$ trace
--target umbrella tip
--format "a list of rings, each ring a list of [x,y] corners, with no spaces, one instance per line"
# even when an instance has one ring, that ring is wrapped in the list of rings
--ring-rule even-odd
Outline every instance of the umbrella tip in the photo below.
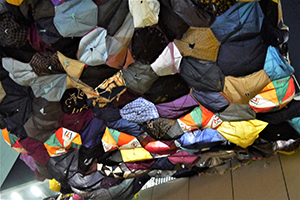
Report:
[[[190,43],[189,46],[189,48],[194,49],[195,43]]]

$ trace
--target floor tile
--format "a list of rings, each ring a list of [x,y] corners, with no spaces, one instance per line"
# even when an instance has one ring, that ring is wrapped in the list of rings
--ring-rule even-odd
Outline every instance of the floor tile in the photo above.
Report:
[[[231,177],[231,172],[226,170],[225,174],[207,174],[190,178],[189,197],[190,200],[221,200],[219,199],[226,200],[233,200],[232,196]]]
[[[236,170],[232,171],[233,186],[234,194],[234,200],[284,200],[288,200],[283,176],[279,160],[278,155],[269,158],[264,161],[252,161],[249,165],[243,166]],[[263,166],[267,163],[267,166]]]
[[[173,180],[169,182],[158,185],[153,188],[152,196],[152,200],[188,200],[188,189],[189,179],[187,178],[181,178],[179,179]]]
[[[287,188],[290,200],[300,200],[300,150],[298,150],[295,154],[289,155],[287,155],[279,154],[281,160],[282,166],[283,171]]]

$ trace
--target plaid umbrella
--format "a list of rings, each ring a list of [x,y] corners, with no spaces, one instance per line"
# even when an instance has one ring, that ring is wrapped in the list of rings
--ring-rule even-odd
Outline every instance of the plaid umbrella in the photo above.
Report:
[[[210,28],[190,27],[184,34],[180,40],[174,40],[175,45],[176,45],[180,52],[182,56],[189,56],[201,59],[206,60],[216,61],[220,44],[219,42],[214,35]]]
[[[249,36],[258,35],[260,32],[264,16],[264,15],[260,7],[259,2],[253,2],[245,3],[237,2],[228,10],[223,14],[217,17],[215,21],[211,26],[212,31],[218,40],[222,43],[226,41],[240,40],[241,39]]]
[[[6,47],[10,47],[19,48],[25,45],[25,44],[27,40],[27,34],[28,30],[27,27],[23,26],[19,24],[16,16],[11,12],[7,12],[0,14],[0,46]]]
[[[22,153],[26,153],[27,152],[19,143],[20,138],[19,138],[16,136],[10,133],[7,129],[7,128],[3,129],[2,130],[2,135],[6,143],[18,152]]]
[[[77,133],[62,127],[57,130],[52,135],[44,144],[50,156],[58,156],[62,154],[64,154],[71,150],[75,149],[79,149],[82,144],[80,135]]]
[[[80,37],[96,27],[97,25],[97,19],[98,9],[96,4],[91,0],[71,0],[59,5],[55,7],[55,11],[54,24],[59,32],[63,37]]]
[[[77,54],[78,60],[89,65],[93,66],[100,65],[105,63],[108,55],[107,56],[106,41],[107,32],[104,28],[98,27],[97,27],[85,35],[80,41]]]

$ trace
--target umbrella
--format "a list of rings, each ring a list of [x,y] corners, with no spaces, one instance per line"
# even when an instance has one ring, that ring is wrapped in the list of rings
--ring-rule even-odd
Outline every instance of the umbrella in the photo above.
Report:
[[[67,80],[66,79],[67,75],[65,74],[52,74],[54,75],[49,75],[45,76],[37,77],[35,81],[31,86],[32,90],[34,93],[35,97],[42,97],[48,100],[49,101],[60,101],[61,98],[66,89],[67,84]]]
[[[264,15],[258,2],[251,2],[247,3],[237,2],[229,9],[223,14],[217,17],[216,18],[215,22],[211,25],[211,29],[218,40],[222,43],[230,41],[239,40],[252,36],[258,35],[260,32],[264,16]]]
[[[144,133],[143,129],[136,123],[128,121],[123,119],[119,119],[111,122],[106,122],[108,128],[114,129],[116,130],[125,132],[127,134],[137,137],[143,133]]]
[[[7,2],[8,3],[13,5],[18,6],[24,1],[22,0],[6,0]]]
[[[283,78],[273,81],[266,86],[253,98],[249,101],[249,104],[256,113],[261,112],[269,112],[278,110],[284,107],[293,100],[295,93],[295,87],[294,82],[292,77],[288,76],[288,77]]]
[[[289,63],[288,59],[281,54],[277,48],[270,46],[268,48],[267,54],[265,58],[265,63],[263,68],[272,81],[275,80],[276,80],[289,76],[293,73],[294,73],[294,69]]]
[[[91,0],[70,0],[62,4],[55,7],[55,11],[54,24],[59,32],[63,37],[80,37],[87,33],[93,29],[97,26],[97,19],[98,9],[96,4]]]
[[[70,151],[75,149],[79,149],[82,144],[80,135],[77,133],[62,127],[58,129],[57,129],[48,140],[44,142],[44,146],[46,147],[47,151],[51,157],[55,157],[60,155],[65,154]]]
[[[27,135],[23,127],[23,126],[31,115],[32,113],[32,103],[34,96],[32,91],[30,87],[20,85],[16,83],[8,77],[1,81],[2,86],[6,94],[5,98],[2,101],[0,105],[0,114],[3,115],[5,124],[9,132],[19,137],[27,137]]]
[[[193,1],[189,0],[183,0],[179,1],[175,0],[170,0],[173,11],[185,21],[189,26],[198,27],[208,27],[213,23],[215,19],[214,15],[209,12],[201,7],[202,6],[197,6]]]
[[[66,73],[70,76],[74,78],[78,78],[80,77],[85,66],[85,63],[78,61],[79,60],[69,58],[63,55],[62,53],[58,52],[57,53],[58,58]]]
[[[194,99],[191,95],[187,94],[173,101],[157,104],[155,105],[160,117],[165,118],[169,118],[174,119],[179,118],[185,115],[190,112],[194,109],[194,107],[198,106],[198,102],[194,100]]]
[[[296,118],[292,118],[291,120],[288,120],[288,122],[300,135],[300,117],[294,117]]]
[[[47,51],[45,52],[36,52],[32,58],[29,63],[32,68],[33,71],[39,76],[55,74],[60,74],[65,73],[65,71],[62,65],[59,60],[57,53]]]
[[[256,118],[256,114],[252,108],[247,104],[236,104],[232,103],[223,111],[218,113],[217,115],[219,116],[222,121],[242,121],[251,120]]]
[[[1,34],[0,35],[0,46],[5,47],[10,47],[19,48],[25,45],[27,38],[28,29],[24,26],[19,24],[17,18],[14,13],[10,12],[6,12],[1,14],[0,15],[0,30]]]
[[[271,82],[271,81],[264,70],[260,70],[249,75],[242,77],[225,76],[225,83],[223,92],[226,98],[228,98],[232,103],[241,104],[248,104],[250,99],[251,99],[256,95],[267,85]]]
[[[129,13],[128,2],[128,0],[108,0],[110,1],[105,1],[105,2],[98,6],[98,21],[97,25],[104,28],[108,30],[108,35],[114,35],[118,29],[119,29],[128,13]]]
[[[5,97],[6,95],[6,93],[2,86],[1,81],[0,84],[0,104]]]
[[[223,73],[216,63],[214,62],[204,60],[200,60],[196,58],[192,57],[184,57],[181,62],[180,67],[180,73],[179,73],[183,79],[187,82],[190,87],[195,89],[196,90],[200,91],[219,92],[223,90],[225,79],[225,77]]]
[[[118,30],[117,30],[113,36],[109,35],[106,36],[106,46],[108,53],[107,51],[108,56],[110,55],[114,55],[118,54],[128,47],[130,43],[134,33],[134,29],[133,18],[130,13],[128,13],[124,21]]]
[[[177,120],[180,126],[184,133],[185,132],[191,131],[193,130],[206,128],[210,127],[211,128],[215,128],[219,126],[222,122],[221,120],[215,117],[214,113],[213,113],[201,105],[192,110],[191,112],[182,117],[178,119]]]
[[[136,137],[132,136],[122,132],[112,129],[106,127],[102,140],[103,147],[105,150],[105,152],[110,151],[117,149],[128,149],[137,148],[141,147],[141,145],[139,141],[138,141]]]
[[[245,148],[249,146],[259,137],[259,134],[268,124],[269,123],[255,119],[253,120],[244,121],[228,122],[223,122],[217,129],[219,133],[223,135],[226,139],[235,144],[243,148]]]
[[[70,88],[65,91],[61,99],[60,98],[61,107],[64,113],[71,114],[75,114],[83,111],[89,108],[87,102],[87,97],[83,91],[82,91],[78,88]]]
[[[83,130],[93,118],[93,113],[91,109],[86,109],[88,110],[82,110],[81,112],[70,114],[64,113],[61,118],[61,126],[73,131],[76,132],[80,133],[80,131],[84,131]]]
[[[65,2],[66,1],[68,0],[51,0],[52,4],[55,6],[57,6]]]
[[[181,39],[179,40],[174,40],[175,45],[176,45],[180,52],[182,56],[189,56],[200,59],[207,60],[216,61],[219,49],[220,44],[219,42],[214,35],[210,28],[194,27],[190,27],[183,35]]]
[[[0,3],[0,16],[3,12],[4,13],[8,11],[8,9],[7,5],[6,0],[1,0]]]
[[[178,139],[175,141],[179,142],[182,147],[189,149],[193,149],[201,151],[201,150],[205,148],[209,148],[217,145],[222,143],[226,141],[226,140],[217,130],[211,129],[205,129],[203,130],[196,130],[191,132],[187,132],[185,133]]]
[[[128,68],[128,66],[135,62],[133,58],[129,49],[130,48],[128,48],[124,49],[119,53],[115,55],[109,55],[107,59],[106,64],[110,67],[118,69],[124,69]]]
[[[149,89],[158,77],[152,69],[150,65],[144,64],[142,64],[138,62],[132,64],[126,69],[121,70],[122,72],[126,87],[127,87],[135,91],[142,93],[144,93],[149,90]]]
[[[199,91],[192,89],[191,96],[198,102],[206,108],[214,113],[221,112],[226,109],[229,105],[230,103],[228,99],[221,93],[223,92],[207,92]]]
[[[26,153],[26,151],[19,143],[20,138],[19,138],[16,136],[10,133],[7,129],[7,128],[3,129],[2,130],[2,135],[6,143],[10,146],[15,150],[18,152],[22,153]]]
[[[3,69],[4,67],[10,74],[10,78],[16,82],[17,83],[24,86],[29,86],[33,84],[37,77],[37,76],[33,71],[32,67],[27,63],[23,63],[19,61],[12,58],[7,58],[2,58]]]
[[[281,109],[277,111],[273,112],[261,113],[257,113],[256,116],[257,119],[267,122],[270,124],[279,124],[297,117],[300,117],[300,101],[293,100],[287,105],[289,106],[284,107]]]
[[[128,0],[129,6],[129,10],[131,13],[133,17],[134,21],[134,27],[137,28],[141,27],[142,28],[146,26],[151,26],[158,23],[158,17],[160,9],[160,2],[159,4],[158,0],[143,0],[139,1],[133,0]]]
[[[159,116],[158,112],[155,106],[152,102],[148,101],[145,99],[141,97],[125,105],[120,111],[120,115],[121,115],[123,119],[134,122],[140,124],[154,118],[158,118]]]
[[[168,160],[175,165],[180,164],[184,164],[186,166],[190,166],[188,167],[194,166],[194,165],[199,158],[197,155],[194,155],[187,152],[183,150],[176,153],[169,156],[168,155]]]
[[[24,17],[28,19],[34,19],[34,21],[43,18],[50,17],[54,17],[55,12],[54,11],[54,6],[51,1],[52,0],[41,0],[43,1],[35,0],[23,0],[23,1],[19,7]]]
[[[167,38],[166,38],[164,34],[157,25],[153,25],[155,26],[150,26],[142,28],[136,29],[135,30],[132,38],[131,45],[131,52],[134,59],[143,63],[144,64],[148,64],[153,63],[169,43]]]
[[[172,101],[180,97],[189,93],[190,89],[186,82],[184,80],[179,74],[174,74],[176,75],[161,76],[153,83],[149,90],[145,93],[144,94],[146,98],[155,104],[160,103]]]
[[[257,37],[250,39],[239,41],[228,42],[221,45],[219,51],[217,59],[217,63],[223,72],[225,76],[233,76],[237,77],[241,76],[245,76],[260,70],[263,69],[267,52],[267,46],[259,35]]]
[[[92,118],[86,125],[82,131],[80,131],[80,134],[83,146],[90,149],[96,147],[101,141],[103,135],[105,131],[106,127],[103,120],[100,120],[96,118]]]
[[[49,45],[53,44],[59,41],[62,37],[62,36],[58,31],[54,24],[53,19],[53,17],[49,17],[45,18],[42,18],[35,21],[36,27],[37,32],[40,37],[42,41]]]
[[[160,6],[159,18],[158,23],[159,26],[167,37],[169,41],[173,41],[175,39],[180,39],[185,32],[186,32],[189,27],[189,25],[179,16],[174,12],[171,4],[170,0],[159,0]]]
[[[175,141],[162,141],[156,140],[158,141],[152,141],[146,144],[144,148],[151,153],[161,155],[168,155],[176,153],[177,149],[177,147],[174,142]]]
[[[98,27],[97,27],[82,37],[79,44],[77,56],[79,61],[80,61],[88,65],[94,66],[104,64],[106,61],[108,54],[107,55],[106,42],[106,38],[107,32],[104,28]]]
[[[193,0],[194,4],[195,2],[196,6],[198,6],[202,8],[208,12],[212,13],[214,16],[218,16],[221,15],[229,9],[232,5],[236,3],[236,0]]]
[[[151,65],[152,68],[158,76],[160,76],[171,75],[179,72],[180,62],[181,64],[182,57],[176,45],[172,42],[168,44],[168,45],[159,56]]]

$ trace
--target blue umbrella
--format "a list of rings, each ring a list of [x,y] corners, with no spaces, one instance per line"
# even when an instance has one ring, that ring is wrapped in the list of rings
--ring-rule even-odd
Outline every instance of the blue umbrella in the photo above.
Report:
[[[218,40],[222,43],[226,41],[230,41],[239,40],[244,38],[250,36],[256,35],[260,33],[261,28],[264,16],[264,15],[260,7],[259,2],[253,2],[243,3],[239,2],[234,4],[231,8],[221,15],[216,18],[215,22],[211,25],[211,29],[215,35]]]
[[[54,24],[59,32],[63,37],[80,37],[87,33],[93,29],[97,26],[97,21],[98,9],[96,4],[91,0],[71,0],[59,5],[55,7],[55,11]]]

